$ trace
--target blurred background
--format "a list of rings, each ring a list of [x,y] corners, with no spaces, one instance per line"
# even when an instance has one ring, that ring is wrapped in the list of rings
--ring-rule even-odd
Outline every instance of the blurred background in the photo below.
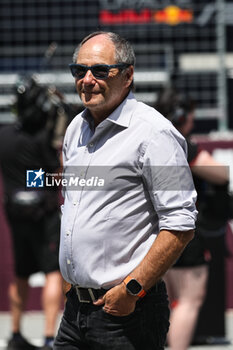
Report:
[[[77,43],[87,34],[97,29],[116,31],[126,37],[133,43],[136,52],[137,60],[135,81],[137,97],[148,103],[153,103],[158,89],[173,79],[179,89],[188,93],[197,101],[198,109],[196,113],[196,133],[207,133],[212,131],[233,129],[233,118],[229,118],[233,112],[233,103],[231,98],[233,86],[233,5],[232,1],[179,0],[175,1],[147,0],[142,1],[100,0],[65,0],[1,0],[0,23],[1,32],[0,41],[1,48],[0,55],[0,94],[1,122],[10,122],[13,118],[10,110],[11,102],[11,89],[17,78],[17,73],[28,72],[39,72],[41,84],[50,83],[55,84],[66,96],[69,102],[77,102],[73,81],[67,67],[71,60],[73,51]]]
[[[75,91],[74,82],[67,65],[72,62],[72,56],[75,48],[81,39],[91,32],[99,29],[117,32],[130,40],[134,47],[137,59],[135,75],[135,94],[137,99],[151,105],[155,104],[159,91],[164,87],[171,85],[176,86],[180,91],[189,95],[196,101],[195,124],[193,138],[215,156],[220,161],[229,165],[232,179],[233,155],[233,1],[215,0],[211,1],[197,0],[180,0],[174,1],[162,0],[19,0],[1,0],[0,5],[0,126],[15,122],[16,116],[13,109],[14,99],[14,88],[20,76],[35,74],[40,85],[54,86],[61,92],[66,102],[78,109],[81,103]],[[229,222],[226,238],[227,252],[218,252],[219,242],[213,244],[213,251],[217,252],[215,260],[212,264],[213,271],[210,275],[208,296],[200,317],[196,336],[225,339],[226,335],[225,318],[225,311],[233,308],[233,223]],[[12,277],[12,257],[9,230],[2,211],[0,209],[0,240],[1,244],[0,265],[0,311],[8,312],[7,287]],[[38,297],[44,276],[38,276],[30,282],[34,286],[28,305],[28,310],[40,310]],[[214,314],[212,308],[217,298],[222,300],[218,309]],[[233,183],[231,179],[230,190],[233,191]],[[225,286],[218,290],[223,281]]]

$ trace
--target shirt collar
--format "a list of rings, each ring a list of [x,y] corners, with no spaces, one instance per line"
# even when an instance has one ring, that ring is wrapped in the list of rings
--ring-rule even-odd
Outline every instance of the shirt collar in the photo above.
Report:
[[[130,91],[126,98],[123,101],[109,116],[109,117],[105,119],[111,122],[124,127],[128,127],[130,124],[131,119],[132,115],[133,107],[135,104],[136,100],[133,93]]]
[[[115,124],[119,125],[123,127],[128,127],[130,124],[131,119],[132,115],[133,107],[135,104],[136,100],[133,93],[130,91],[126,98],[123,101],[104,121],[109,121]],[[86,120],[89,124],[92,130],[93,127],[94,129],[94,121],[88,109],[85,109],[82,113],[81,115],[85,121]]]

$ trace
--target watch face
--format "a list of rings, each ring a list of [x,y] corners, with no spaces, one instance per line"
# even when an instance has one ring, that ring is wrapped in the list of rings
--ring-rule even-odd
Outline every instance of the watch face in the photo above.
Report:
[[[137,295],[142,289],[142,287],[138,281],[134,279],[131,279],[127,284],[127,288],[130,293],[134,295]]]

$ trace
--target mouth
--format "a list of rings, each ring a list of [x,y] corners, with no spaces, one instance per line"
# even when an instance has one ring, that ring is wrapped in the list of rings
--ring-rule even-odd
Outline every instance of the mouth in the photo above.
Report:
[[[82,98],[86,101],[85,102],[93,101],[91,100],[95,99],[95,96],[99,95],[99,92],[93,91],[83,90],[82,89],[81,94],[84,97]]]
[[[85,94],[97,94],[100,92],[89,90],[82,90],[81,92]]]

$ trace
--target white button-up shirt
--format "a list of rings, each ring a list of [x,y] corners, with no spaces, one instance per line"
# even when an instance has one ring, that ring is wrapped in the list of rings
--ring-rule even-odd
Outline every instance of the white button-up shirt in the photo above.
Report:
[[[100,288],[109,288],[121,282],[142,260],[149,250],[161,229],[186,231],[194,228],[197,212],[195,207],[196,193],[193,186],[192,177],[186,159],[186,143],[184,139],[171,123],[154,109],[140,102],[138,103],[131,92],[114,112],[94,129],[92,118],[87,110],[76,116],[69,126],[65,136],[63,150],[64,173],[75,178],[81,182],[75,182],[73,178],[70,186],[64,187],[64,204],[62,211],[60,254],[60,266],[63,277],[70,283],[85,287]]]

